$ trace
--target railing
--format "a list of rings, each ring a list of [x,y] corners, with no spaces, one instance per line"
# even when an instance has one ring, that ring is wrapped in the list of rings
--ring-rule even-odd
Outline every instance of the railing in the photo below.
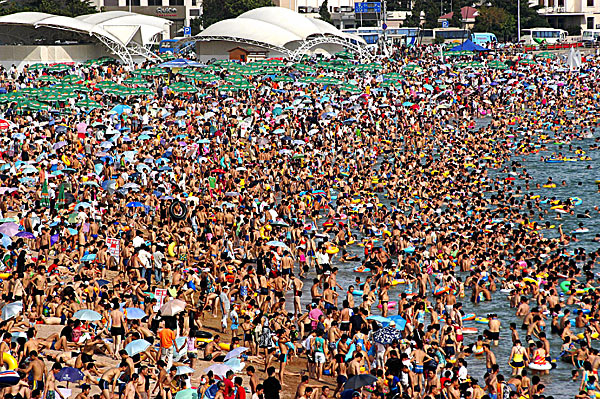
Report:
[[[552,50],[567,49],[574,47],[583,47],[583,43],[579,42],[575,42],[577,43],[564,43],[548,45],[532,46],[524,46],[523,49],[525,51],[548,50]]]

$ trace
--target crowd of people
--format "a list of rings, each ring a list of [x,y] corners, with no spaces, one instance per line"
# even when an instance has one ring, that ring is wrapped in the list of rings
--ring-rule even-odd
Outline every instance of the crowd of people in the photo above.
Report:
[[[198,74],[146,64],[130,67],[108,60],[49,69],[43,66],[3,69],[0,76],[2,112],[0,178],[2,311],[0,353],[7,368],[19,372],[19,381],[4,384],[4,399],[163,398],[252,399],[405,398],[480,399],[553,398],[545,390],[580,399],[600,396],[597,374],[600,361],[595,339],[600,333],[596,267],[598,250],[585,250],[582,242],[595,209],[577,197],[557,198],[550,191],[559,181],[535,181],[520,160],[542,152],[541,162],[590,164],[598,146],[596,137],[600,58],[590,55],[576,72],[564,67],[562,58],[471,54],[453,58],[433,46],[398,48],[393,57],[364,64],[346,54],[332,60],[308,59],[302,65],[276,59],[243,67],[234,62],[219,62]],[[73,90],[58,102],[39,96],[34,110],[30,98],[67,79]],[[145,88],[144,94],[122,94],[113,87]],[[564,231],[562,224],[577,218],[579,231]],[[475,315],[489,302],[496,302],[496,311]],[[230,84],[243,75],[250,90]],[[559,370],[574,370],[564,378],[551,378]]]

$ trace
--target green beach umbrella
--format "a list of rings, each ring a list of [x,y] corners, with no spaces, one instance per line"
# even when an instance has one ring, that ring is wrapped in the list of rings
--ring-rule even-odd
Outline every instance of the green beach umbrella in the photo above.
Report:
[[[98,103],[88,98],[84,98],[76,103],[75,105],[81,108],[89,108],[87,109],[101,108],[102,106]]]
[[[49,67],[48,68],[49,71],[54,72],[63,72],[68,70],[71,69],[71,66],[64,64],[56,64]]]
[[[63,82],[71,84],[79,82],[83,80],[82,78],[76,75],[72,74],[71,75],[67,75],[61,79],[61,82]]]
[[[147,83],[145,80],[139,77],[132,77],[127,79],[126,79],[122,82],[124,83],[132,85],[141,85]]]
[[[234,86],[241,90],[251,90],[255,88],[251,83],[246,81],[247,82],[244,82],[234,83]]]
[[[220,91],[238,91],[239,89],[238,87],[232,84],[225,84],[218,87],[219,92]]]
[[[340,90],[345,91],[347,91],[351,93],[358,93],[362,91],[358,86],[350,84],[344,84],[340,86]]]
[[[42,82],[46,82],[55,83],[59,81],[59,79],[51,75],[43,75],[39,77],[35,80]]]
[[[273,81],[278,82],[294,82],[294,78],[290,76],[286,75],[278,75],[280,76],[275,76],[273,79]]]
[[[556,54],[548,51],[545,51],[535,55],[535,58],[546,59],[554,59],[558,56]]]
[[[520,66],[521,65],[526,65],[528,66],[537,65],[537,62],[533,60],[529,59],[524,59],[526,60],[521,60],[518,62]]]
[[[178,84],[172,85],[169,87],[173,92],[178,93],[193,93],[197,92],[197,88],[189,84]]]
[[[37,63],[30,65],[28,68],[28,70],[41,70],[49,67],[45,64],[41,63]]]

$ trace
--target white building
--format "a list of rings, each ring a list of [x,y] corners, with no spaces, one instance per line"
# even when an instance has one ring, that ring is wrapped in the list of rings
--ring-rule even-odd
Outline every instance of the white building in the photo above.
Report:
[[[171,26],[171,37],[183,36],[183,28],[190,25],[190,20],[201,15],[201,8],[202,0],[91,0],[91,4],[102,11],[126,11],[168,19],[174,23]]]
[[[539,11],[540,14],[545,16],[552,27],[557,28],[564,29],[575,26],[579,26],[583,29],[593,29],[600,28],[600,0],[536,0],[532,2],[530,0],[530,5],[538,5],[542,7]]]
[[[354,13],[355,7],[355,3],[359,3],[364,0],[328,0],[328,7],[333,24],[340,29],[360,27],[360,15]],[[324,0],[274,0],[274,5],[281,7],[286,8],[309,17],[318,18],[320,7]],[[374,18],[373,15],[363,16],[366,18]]]

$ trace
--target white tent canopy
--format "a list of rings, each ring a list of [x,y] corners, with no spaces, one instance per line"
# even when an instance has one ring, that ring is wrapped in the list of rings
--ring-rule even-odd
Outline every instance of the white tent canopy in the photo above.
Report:
[[[366,51],[366,42],[361,37],[344,33],[330,24],[316,19],[307,17],[288,9],[280,7],[262,7],[245,12],[236,18],[220,21],[206,28],[194,38],[182,39],[182,42],[195,41],[228,41],[249,44],[270,49],[291,57],[297,56],[313,46],[330,43],[348,47],[361,52]]]
[[[132,55],[139,55],[149,59],[156,56],[148,50],[149,46],[156,40],[162,39],[162,35],[168,32],[171,21],[161,18],[126,12],[114,11],[80,16],[75,18],[35,12],[22,12],[0,17],[0,26],[20,26],[37,29],[42,28],[76,32],[92,37],[104,45],[124,62],[132,65]]]

